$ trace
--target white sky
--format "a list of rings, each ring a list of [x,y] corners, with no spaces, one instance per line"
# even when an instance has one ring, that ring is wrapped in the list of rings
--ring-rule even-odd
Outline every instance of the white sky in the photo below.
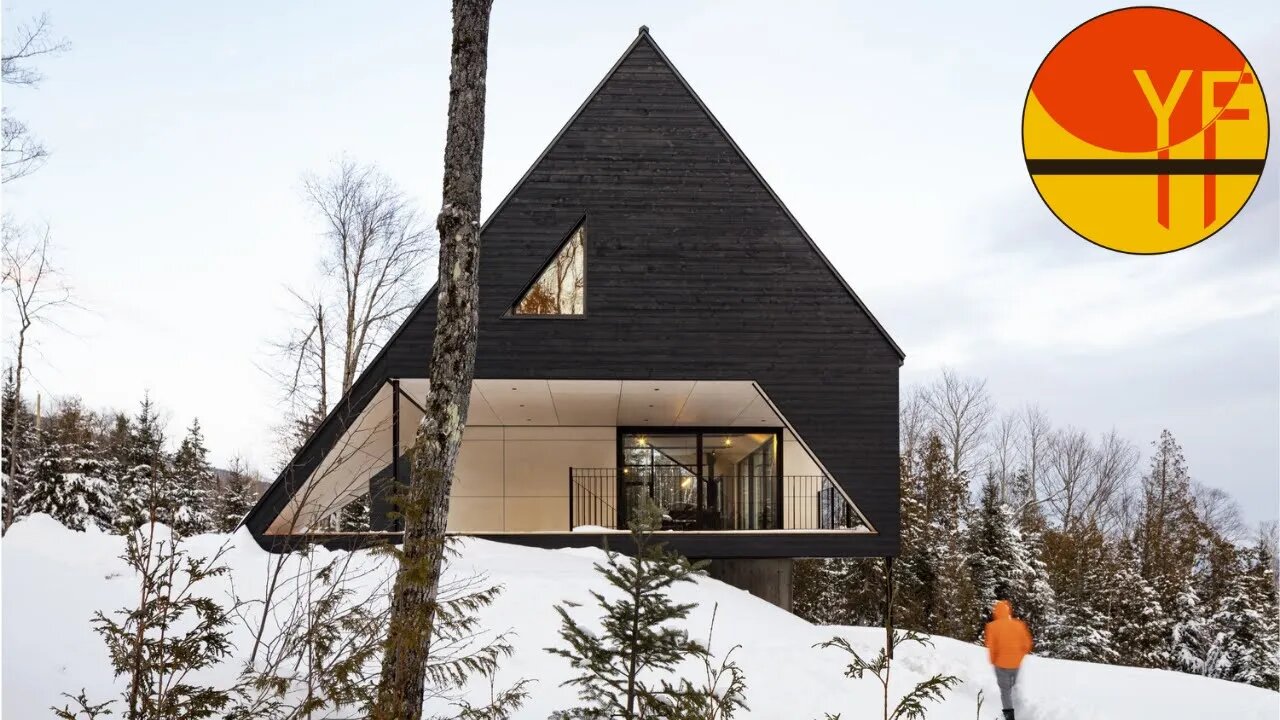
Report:
[[[1005,408],[1038,401],[1055,422],[1100,432],[1114,427],[1144,448],[1167,425],[1183,444],[1194,476],[1237,496],[1251,521],[1280,515],[1280,196],[1275,157],[1242,217],[1205,244],[1165,257],[1128,257],[1095,248],[1060,226],[1036,197],[1020,155],[1020,115],[1029,80],[1049,47],[1076,25],[1115,3],[929,3],[905,10],[892,3],[802,2],[537,2],[497,0],[492,21],[484,193],[486,212],[506,193],[644,24],[839,269],[906,351],[903,385],[930,380],[943,365],[982,377]],[[65,319],[71,333],[44,332],[33,368],[35,390],[54,396],[77,391],[90,405],[134,408],[145,389],[171,413],[171,435],[199,415],[218,463],[242,453],[263,469],[272,469],[273,388],[258,366],[267,360],[264,344],[287,324],[285,284],[306,285],[318,253],[315,228],[300,198],[300,173],[323,168],[340,153],[380,164],[433,215],[438,206],[447,88],[448,2],[148,3],[14,0],[3,9],[6,27],[46,10],[73,50],[40,66],[48,78],[39,91],[5,90],[4,104],[39,134],[55,155],[37,175],[4,186],[4,208],[22,221],[51,222],[60,261],[88,311]],[[1250,56],[1264,89],[1280,88],[1280,7],[1273,2],[1179,3],[1227,33]]]

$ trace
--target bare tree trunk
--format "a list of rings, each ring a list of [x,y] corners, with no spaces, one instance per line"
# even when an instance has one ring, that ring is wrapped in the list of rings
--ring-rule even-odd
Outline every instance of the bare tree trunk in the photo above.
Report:
[[[25,335],[30,326],[30,321],[24,317],[19,324],[16,345],[16,366],[14,370],[14,408],[12,412],[12,427],[7,429],[10,435],[9,462],[9,485],[7,495],[4,499],[3,518],[3,532],[7,531],[14,521],[18,490],[17,480],[20,469],[19,453],[21,449],[22,375],[24,368]]]
[[[449,109],[444,163],[443,204],[436,223],[440,241],[437,315],[426,411],[415,436],[410,487],[400,505],[405,520],[404,543],[393,593],[387,645],[373,717],[379,720],[420,720],[426,670],[436,609],[452,480],[467,413],[474,370],[478,317],[479,220],[489,17],[492,0],[454,0]]]
[[[13,428],[5,428],[9,435],[10,465],[7,492],[4,502],[2,531],[6,531],[15,519],[15,504],[17,500],[21,445],[22,380],[25,369],[25,347],[29,332],[39,323],[56,324],[50,316],[65,306],[76,307],[70,288],[62,283],[61,273],[53,263],[49,230],[46,225],[39,238],[28,239],[28,229],[15,225],[7,215],[3,220],[3,241],[0,250],[3,266],[3,281],[0,285],[13,304],[18,329],[16,335],[16,366],[14,370],[15,406],[13,410]]]
[[[318,302],[316,306],[316,329],[318,333],[318,375],[319,379],[318,386],[319,396],[315,422],[322,422],[329,410],[328,397],[328,370],[327,347],[328,341],[326,329],[323,304]],[[344,395],[350,387],[344,387]]]

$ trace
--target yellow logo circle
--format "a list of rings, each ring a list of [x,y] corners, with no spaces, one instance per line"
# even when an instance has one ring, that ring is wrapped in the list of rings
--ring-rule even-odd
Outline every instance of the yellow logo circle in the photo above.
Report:
[[[1269,130],[1266,104],[1258,78],[1239,48],[1214,27],[1189,14],[1163,8],[1137,7],[1112,11],[1089,20],[1068,34],[1048,53],[1031,83],[1023,113],[1023,147],[1028,171],[1045,204],[1065,225],[1086,239],[1105,248],[1133,254],[1159,254],[1183,249],[1204,240],[1227,224],[1247,202],[1261,175],[1267,152]]]

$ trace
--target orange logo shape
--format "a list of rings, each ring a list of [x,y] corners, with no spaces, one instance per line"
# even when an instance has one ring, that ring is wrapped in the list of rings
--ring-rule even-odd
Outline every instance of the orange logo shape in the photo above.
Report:
[[[1176,251],[1198,243],[1224,227],[1249,200],[1263,169],[1269,140],[1267,109],[1259,80],[1239,48],[1216,28],[1189,14],[1164,8],[1136,7],[1108,12],[1083,23],[1056,44],[1036,71],[1023,111],[1023,147],[1028,171],[1045,204],[1068,227],[1094,244],[1124,253],[1155,254]]]

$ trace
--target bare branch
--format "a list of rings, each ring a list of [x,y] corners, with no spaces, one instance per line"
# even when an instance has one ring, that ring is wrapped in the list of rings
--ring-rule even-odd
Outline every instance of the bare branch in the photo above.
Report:
[[[20,26],[13,32],[11,45],[5,48],[0,56],[3,84],[16,86],[35,87],[43,80],[43,75],[30,63],[37,57],[60,54],[70,49],[70,43],[64,39],[54,39],[52,32],[52,25],[47,12]]]
[[[76,307],[70,287],[52,261],[50,228],[46,225],[38,230],[17,225],[9,216],[5,216],[0,234],[0,262],[3,266],[3,277],[0,285],[14,312],[13,330],[14,377],[16,402],[21,405],[22,384],[26,370],[26,356],[30,349],[33,330],[39,326],[56,325],[53,318],[59,310]],[[21,434],[16,427],[9,429],[10,482],[17,482],[21,476],[22,460]],[[4,506],[3,528],[7,529],[13,518],[13,502]],[[5,497],[12,497],[17,488],[5,488]],[[14,425],[22,420],[19,413],[14,413]]]
[[[323,223],[321,236],[324,244],[321,267],[326,283],[333,293],[332,306],[339,309],[338,328],[340,336],[333,338],[341,360],[339,391],[346,393],[374,350],[381,345],[422,295],[421,274],[434,248],[433,237],[418,210],[384,173],[372,165],[363,165],[343,157],[326,177],[310,174],[304,177],[304,194]]]
[[[923,401],[930,413],[934,427],[947,450],[953,472],[972,472],[981,460],[982,444],[993,410],[985,380],[962,377],[949,369],[945,369],[941,378],[929,386],[923,394]]]
[[[70,45],[67,41],[53,38],[51,24],[47,13],[42,15],[14,31],[2,54],[2,69],[3,83],[8,86],[36,88],[44,77],[33,64],[37,58],[59,54],[69,49]],[[2,124],[3,146],[0,156],[0,181],[8,182],[30,174],[41,167],[48,156],[48,151],[23,122],[16,118],[5,108]]]

